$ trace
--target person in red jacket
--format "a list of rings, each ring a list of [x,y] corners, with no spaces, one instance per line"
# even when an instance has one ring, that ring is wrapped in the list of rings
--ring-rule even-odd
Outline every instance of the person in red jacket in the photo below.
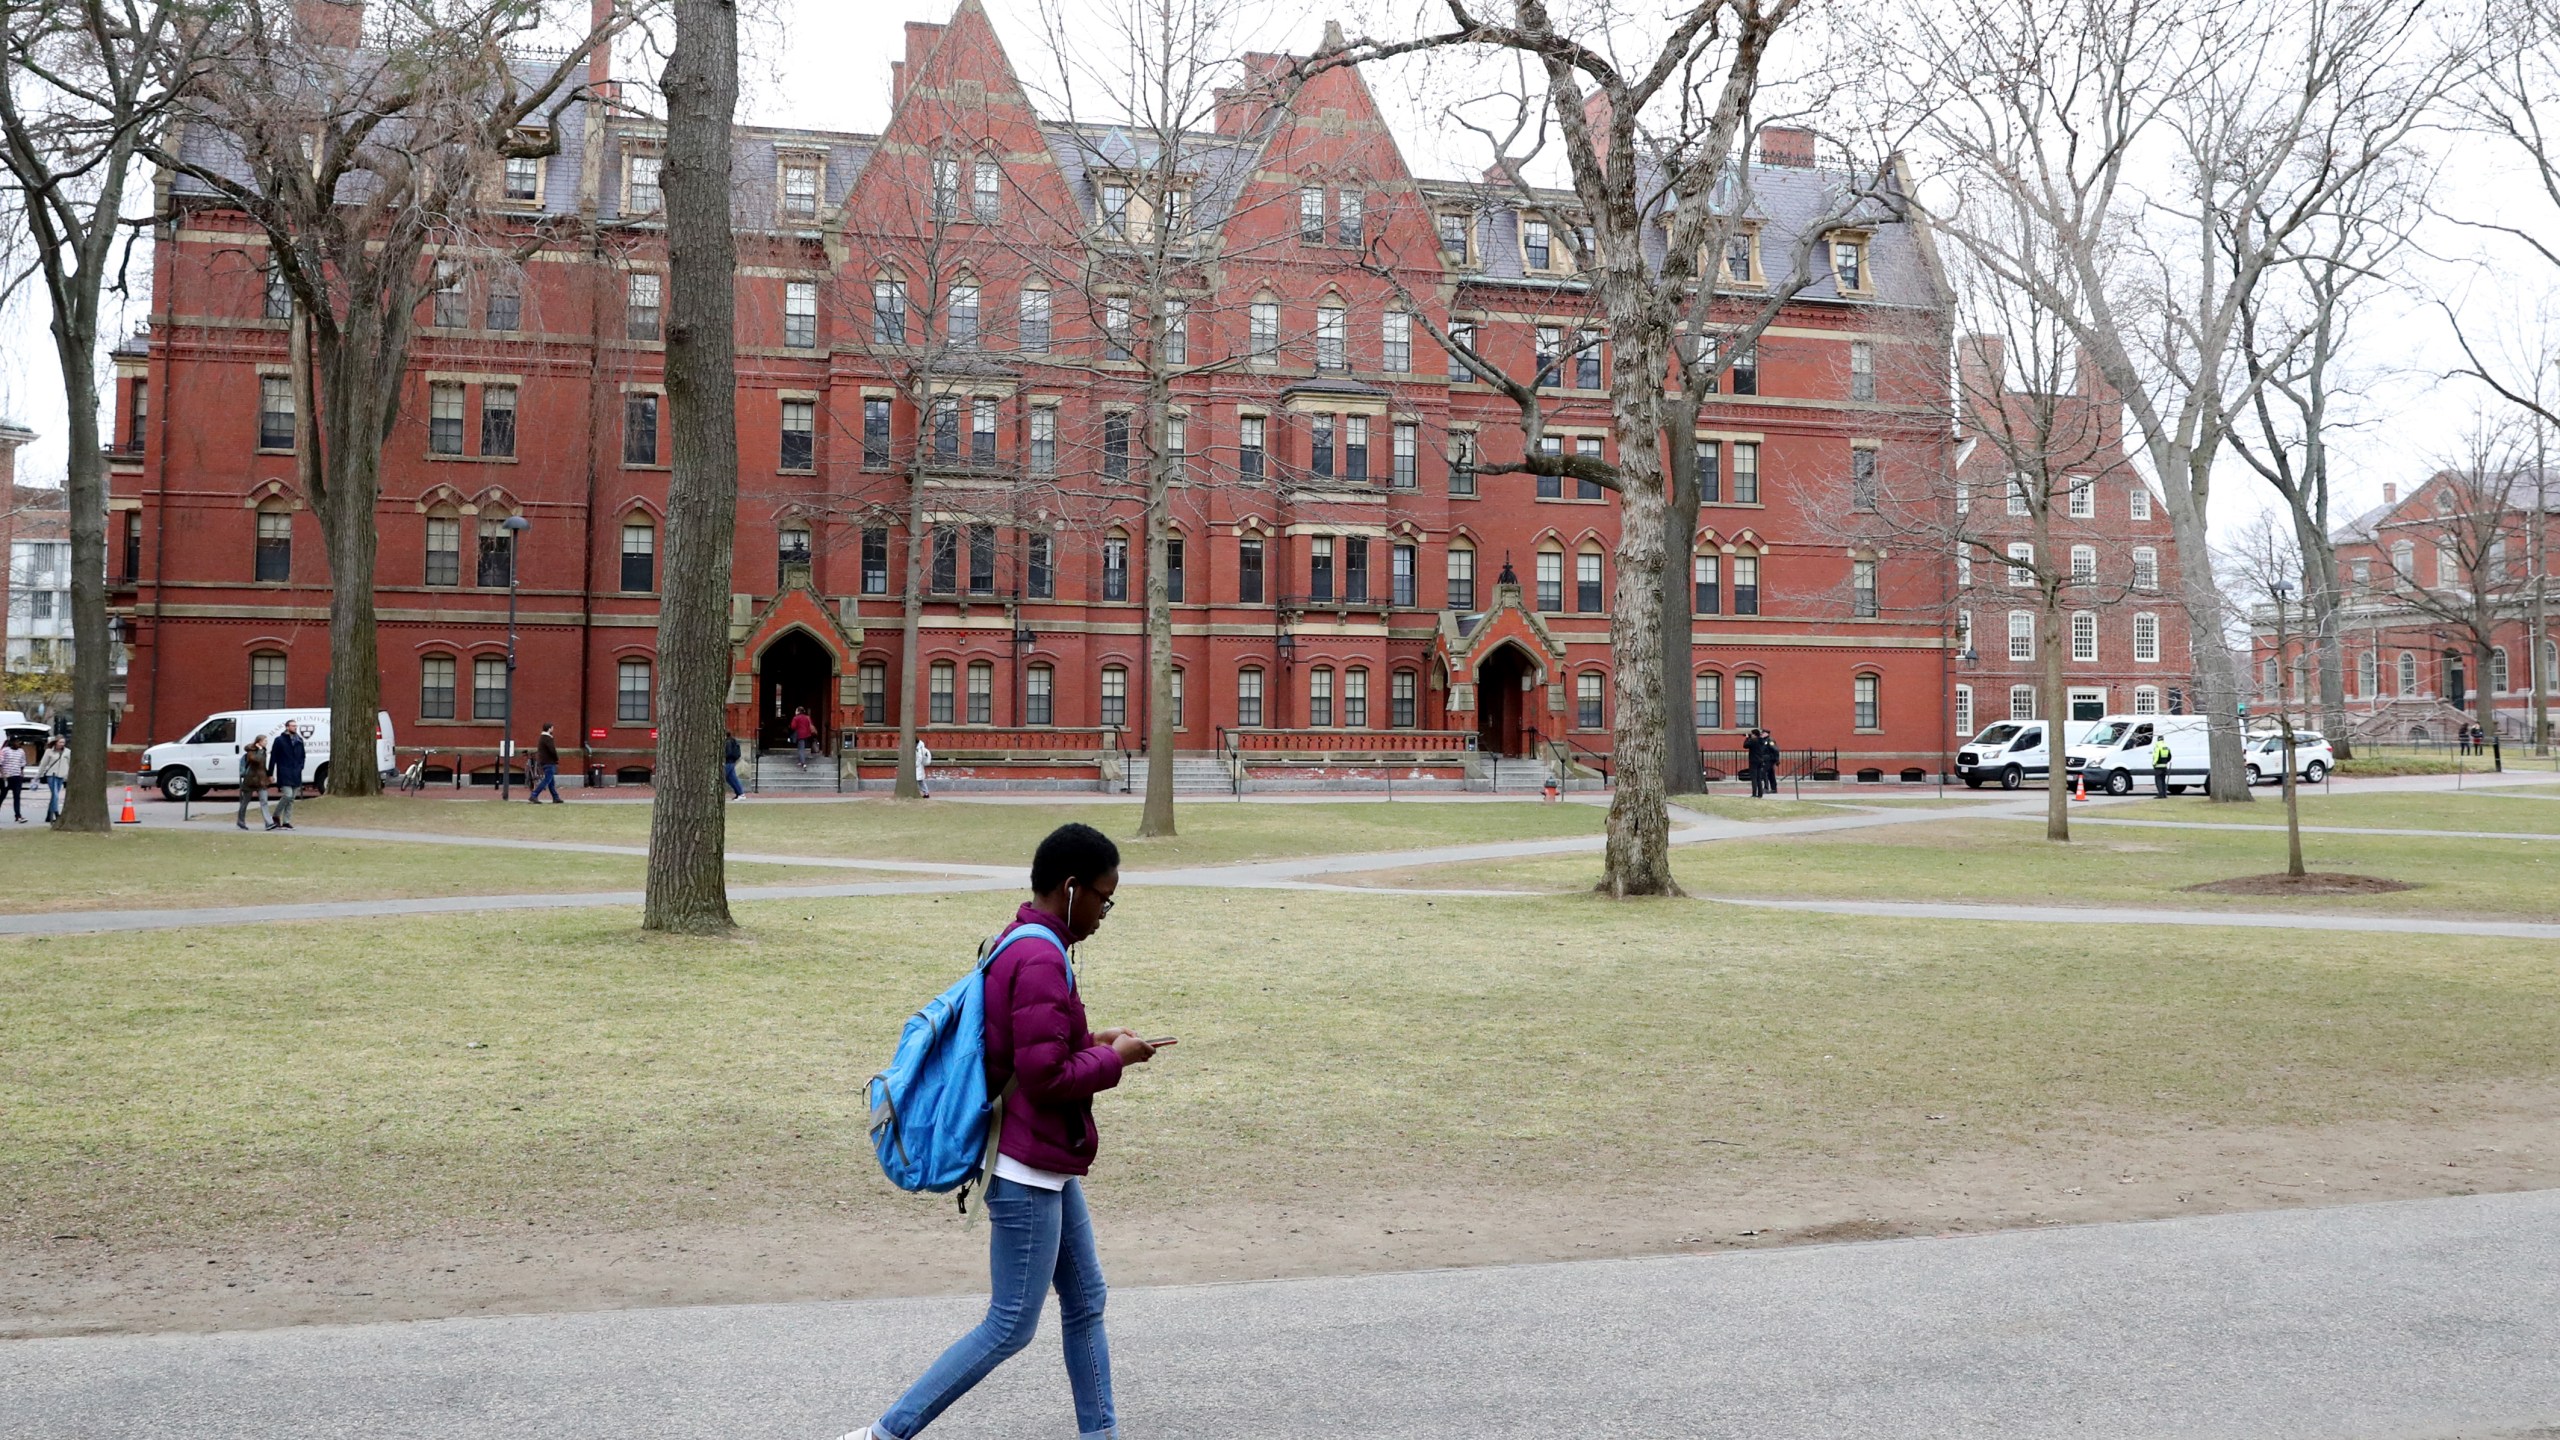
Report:
[[[1065,1353],[1081,1437],[1117,1437],[1103,1316],[1105,1291],[1082,1185],[1099,1148],[1091,1097],[1120,1083],[1125,1067],[1146,1062],[1158,1048],[1128,1029],[1089,1030],[1068,948],[1095,933],[1113,906],[1119,856],[1115,843],[1089,826],[1071,823],[1054,831],[1037,848],[1030,875],[1034,899],[1019,909],[1013,923],[1047,932],[1019,940],[1000,955],[984,977],[985,1049],[990,1091],[1002,1096],[996,1159],[984,1202],[991,1221],[992,1298],[984,1320],[949,1348],[879,1420],[843,1440],[911,1440],[970,1388],[1032,1340],[1048,1288],[1059,1294]]]

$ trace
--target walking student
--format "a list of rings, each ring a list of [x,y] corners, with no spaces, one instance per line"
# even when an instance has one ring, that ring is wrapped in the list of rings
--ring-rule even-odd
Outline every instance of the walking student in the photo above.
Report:
[[[1106,1292],[1082,1184],[1098,1150],[1091,1097],[1118,1084],[1127,1066],[1147,1062],[1157,1047],[1126,1028],[1089,1031],[1067,949],[1095,932],[1113,907],[1119,856],[1112,841],[1087,825],[1068,824],[1047,835],[1035,853],[1030,877],[1034,898],[1018,910],[1014,921],[1050,932],[1018,940],[995,959],[984,979],[987,1080],[1003,1096],[995,1171],[984,1201],[990,1222],[991,1301],[984,1320],[946,1350],[884,1415],[843,1440],[912,1440],[957,1399],[1032,1340],[1049,1288],[1059,1295],[1065,1356],[1080,1436],[1087,1440],[1118,1436],[1103,1316]]]
[[[933,763],[933,755],[927,743],[919,736],[915,746],[915,768],[920,798],[931,798],[928,768]]]
[[[263,827],[273,829],[266,791],[270,780],[267,751],[262,737],[253,736],[239,756],[239,802],[235,817],[236,828],[249,829],[246,818],[252,804],[256,804]]]
[[[11,806],[16,823],[25,824],[23,810],[23,793],[26,782],[26,760],[23,751],[15,743],[0,743],[0,795],[4,795]]]
[[[2169,773],[2173,754],[2172,747],[2164,735],[2155,738],[2151,756],[2156,798],[2166,799],[2169,795]]]
[[[745,792],[737,768],[743,754],[741,741],[733,734],[726,737],[723,768],[725,782],[730,791],[732,800],[743,798]]]
[[[795,748],[797,766],[803,770],[807,767],[817,728],[805,706],[796,708],[789,725],[789,732]]]
[[[59,817],[70,764],[67,738],[56,734],[49,742],[40,760],[37,774],[48,790],[46,823],[51,824]]]
[[[303,777],[306,754],[305,744],[293,722],[287,722],[279,732],[269,750],[269,763],[279,794],[274,816],[267,824],[266,829],[292,829],[290,817]]]
[[[541,728],[536,744],[536,779],[528,798],[530,803],[540,803],[544,790],[548,788],[554,804],[565,803],[560,794],[557,779],[560,757],[552,725],[546,723]]]

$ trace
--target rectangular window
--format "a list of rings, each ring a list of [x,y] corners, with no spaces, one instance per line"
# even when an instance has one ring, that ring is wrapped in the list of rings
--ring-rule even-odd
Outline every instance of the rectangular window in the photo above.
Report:
[[[261,582],[284,582],[290,578],[292,519],[290,511],[264,510],[257,513],[254,552],[254,578]],[[49,595],[50,591],[37,591]]]
[[[1603,498],[1604,490],[1599,481],[1587,478],[1576,477],[1576,498],[1583,500],[1598,500]],[[1576,439],[1576,454],[1580,457],[1596,460],[1601,459],[1603,443],[1599,437],[1581,437]]]
[[[1833,266],[1838,289],[1842,291],[1858,291],[1864,289],[1863,244],[1851,241],[1835,241],[1831,248]]]
[[[464,387],[460,384],[438,383],[430,386],[428,441],[429,454],[458,455],[463,454],[463,430],[465,407]]]
[[[784,309],[784,343],[789,348],[810,348],[816,345],[817,317],[817,286],[815,282],[791,281],[785,284]]]
[[[1336,306],[1323,306],[1317,310],[1316,344],[1316,369],[1327,372],[1342,372],[1348,369],[1346,339],[1346,310]]]
[[[968,670],[967,711],[968,723],[975,725],[988,725],[992,723],[993,666],[988,661],[971,662]]]
[[[1237,716],[1239,725],[1245,727],[1260,727],[1263,723],[1263,672],[1257,668],[1239,671],[1237,682]]]
[[[1453,496],[1474,496],[1477,492],[1477,477],[1475,461],[1475,436],[1469,432],[1451,435],[1449,459],[1449,493]]]
[[[121,572],[124,579],[130,583],[140,578],[142,550],[142,517],[138,510],[125,512],[122,520]]]
[[[1559,382],[1560,376],[1562,341],[1561,327],[1539,326],[1534,329],[1533,346],[1534,375],[1533,386],[1544,389]]]
[[[1169,603],[1185,603],[1185,586],[1184,542],[1180,537],[1169,537],[1166,543],[1166,584]]]
[[[937,661],[930,664],[928,676],[928,723],[946,726],[954,723],[956,667],[951,661]]]
[[[974,164],[972,196],[972,212],[979,221],[993,223],[1001,218],[1001,169],[998,163],[981,159]]]
[[[1470,547],[1458,544],[1448,551],[1446,560],[1447,604],[1451,610],[1472,611],[1476,605],[1475,582],[1475,551]]]
[[[1356,247],[1362,244],[1364,236],[1363,198],[1359,191],[1343,190],[1336,195],[1336,244],[1348,247]]]
[[[1344,599],[1363,603],[1370,598],[1369,573],[1369,541],[1364,537],[1346,537],[1343,542],[1344,576]]]
[[[1417,566],[1417,551],[1415,546],[1406,544],[1393,545],[1391,552],[1391,565],[1392,603],[1399,608],[1413,608],[1417,602],[1416,570]]]
[[[1752,505],[1760,503],[1760,484],[1758,460],[1759,444],[1750,442],[1734,442],[1731,446],[1731,504]]]
[[[1033,405],[1032,410],[1032,474],[1057,474],[1057,405]]]
[[[1555,551],[1541,551],[1536,558],[1536,609],[1542,612],[1560,612],[1563,608],[1563,555]]]
[[[1279,308],[1276,302],[1256,301],[1249,308],[1249,323],[1250,357],[1254,363],[1266,365],[1276,363],[1279,355]]]
[[[1034,665],[1026,673],[1025,711],[1024,724],[1046,726],[1054,723],[1054,669],[1047,665]]]
[[[275,451],[290,451],[296,445],[295,402],[292,381],[289,376],[262,376],[260,381],[261,393],[258,449]]]
[[[998,401],[992,397],[979,396],[971,399],[971,424],[970,457],[975,464],[992,464],[996,458],[998,423]]]
[[[2098,618],[2094,613],[2080,612],[2072,615],[2070,623],[2072,661],[2083,663],[2095,662],[2098,658]]]
[[[1851,455],[1851,500],[1853,509],[1862,512],[1875,512],[1879,505],[1879,488],[1877,474],[1877,452],[1869,449],[1855,449]]]
[[[1849,399],[1859,402],[1872,402],[1876,397],[1876,384],[1873,343],[1868,341],[1851,341],[1850,349]]]
[[[2012,588],[2022,588],[2034,584],[2034,548],[2032,542],[2016,542],[2007,546],[2009,562],[2006,568],[2006,583]]]
[[[2013,720],[2033,720],[2036,715],[2036,689],[2030,685],[2013,685],[2010,690],[2009,718]]]
[[[861,536],[859,584],[864,595],[884,595],[888,593],[888,531],[880,526],[863,529]]]
[[[2156,590],[2159,582],[2158,556],[2156,549],[2149,547],[2136,547],[2132,552],[2133,585],[2136,590],[2147,591]],[[2364,561],[2357,561],[2355,568],[2355,581],[2360,586],[2369,583],[2369,571]]]
[[[129,452],[139,454],[144,448],[149,409],[149,381],[136,378],[131,384],[125,449]]]
[[[1757,728],[1759,723],[1759,700],[1760,676],[1750,673],[1743,673],[1732,676],[1733,706],[1732,728],[1744,730]]]
[[[1400,374],[1409,372],[1411,368],[1411,315],[1401,310],[1389,310],[1381,317],[1381,367],[1385,372]]]
[[[2132,633],[2133,658],[2139,663],[2157,663],[2160,658],[2160,634],[2158,617],[2153,613],[2137,613],[2133,618]]]
[[[481,657],[474,660],[474,686],[473,719],[494,720],[507,718],[508,702],[506,661],[500,657]]]
[[[2018,662],[2031,661],[2035,658],[2034,614],[2027,611],[2009,611],[2007,618],[2007,653],[2009,660]]]
[[[1318,601],[1329,601],[1334,597],[1335,583],[1334,542],[1331,537],[1317,536],[1309,540],[1309,578],[1311,598]]]
[[[637,341],[658,341],[661,336],[662,298],[662,277],[656,273],[636,272],[626,278],[626,331],[628,338]]]
[[[1343,474],[1346,479],[1358,481],[1369,477],[1369,422],[1366,416],[1353,415],[1345,417],[1343,424]]]
[[[1303,187],[1299,193],[1299,239],[1305,244],[1323,244],[1326,235],[1325,192],[1321,187]]]
[[[2095,585],[2097,577],[2097,563],[2095,547],[2086,545],[2073,545],[2070,550],[2071,576],[2072,583],[2077,586]]]
[[[1238,472],[1241,479],[1259,480],[1265,474],[1265,419],[1259,416],[1240,416],[1239,421],[1238,444]]]
[[[974,523],[968,529],[969,592],[974,595],[989,595],[995,593],[997,544],[994,526]]]
[[[655,590],[654,554],[655,526],[643,520],[625,523],[621,530],[620,569],[620,588],[626,592],[649,592]]]
[[[479,521],[475,584],[485,587],[500,588],[510,585],[514,578],[515,532],[506,528],[504,516],[484,514]]]
[[[954,158],[942,155],[931,162],[931,212],[934,217],[945,219],[952,217],[957,209],[960,175],[959,162]]]
[[[513,457],[516,450],[517,422],[517,388],[509,385],[488,385],[483,387],[482,400],[480,454],[490,457]]]
[[[1853,725],[1856,730],[1871,731],[1880,729],[1880,678],[1874,675],[1857,675],[1853,681]]]
[[[782,167],[782,214],[785,220],[815,221],[818,210],[820,169],[815,163],[785,162]]]
[[[810,400],[783,400],[780,406],[780,437],[779,468],[786,470],[808,470],[814,468],[815,402]]]
[[[1309,468],[1313,475],[1330,479],[1335,474],[1335,418],[1330,415],[1315,415],[1310,417]]]
[[[1354,668],[1345,672],[1343,679],[1343,719],[1346,727],[1366,728],[1368,724],[1367,689],[1368,670],[1361,668]]]
[[[1107,602],[1125,602],[1128,598],[1128,569],[1129,543],[1126,538],[1116,536],[1105,540],[1103,547],[1103,600]]]
[[[885,470],[890,465],[891,449],[891,400],[874,397],[863,400],[862,463],[866,470]]]
[[[424,583],[431,586],[453,586],[459,584],[460,568],[460,520],[452,517],[429,517],[426,522],[426,546]]]
[[[1441,252],[1447,261],[1464,264],[1470,252],[1470,241],[1473,224],[1471,216],[1462,214],[1442,214],[1435,217]]]
[[[2024,474],[2014,474],[2010,477],[2007,492],[2006,514],[2013,517],[2028,516],[2030,512],[2031,481]]]
[[[1187,302],[1180,300],[1168,300],[1164,303],[1163,320],[1163,346],[1162,357],[1167,366],[1180,367],[1188,365],[1188,329]]]
[[[1580,331],[1575,336],[1576,352],[1574,359],[1574,387],[1586,390],[1602,389],[1602,342],[1596,332]]]
[[[1177,481],[1188,479],[1187,417],[1179,414],[1167,416],[1165,423],[1165,457],[1168,463],[1168,474]]]
[[[935,455],[947,459],[956,459],[959,454],[959,400],[955,397],[944,396],[934,401],[930,412],[932,448]]]
[[[1695,464],[1699,497],[1702,504],[1722,503],[1721,443],[1710,440],[1696,440],[1694,444]]]
[[[954,284],[949,293],[945,329],[948,344],[955,349],[973,349],[977,346],[980,329],[980,287],[971,283]]]
[[[1055,568],[1053,554],[1053,540],[1048,534],[1030,536],[1026,549],[1026,585],[1030,598],[1049,599],[1055,596]]]
[[[1604,678],[1599,672],[1587,671],[1576,676],[1576,726],[1583,729],[1599,729],[1605,724],[1605,705]]]
[[[1956,685],[1954,696],[1954,729],[1959,741],[1970,738],[1975,731],[1974,698],[1972,687],[1968,685]]]
[[[662,160],[658,156],[636,155],[629,159],[624,210],[630,216],[645,216],[657,213],[663,207],[663,194],[661,186]]]
[[[521,291],[513,280],[502,281],[492,280],[486,300],[486,328],[493,331],[514,331],[520,328],[522,306]]]
[[[455,262],[437,261],[432,279],[431,324],[443,328],[461,328],[468,325],[467,298],[464,273]]]
[[[1979,658],[1973,656],[1973,616],[1969,610],[1956,614],[1955,637],[1955,648],[1960,658]]]
[[[1585,613],[1600,613],[1605,607],[1603,596],[1603,558],[1599,553],[1586,552],[1576,555],[1576,610]]]
[[[1103,328],[1105,343],[1105,358],[1111,361],[1126,362],[1132,358],[1132,303],[1130,297],[1123,295],[1110,295],[1103,298]]]
[[[864,725],[883,726],[887,720],[886,691],[886,666],[884,661],[864,661],[858,670],[858,685]]]
[[[1019,292],[1018,345],[1025,352],[1046,352],[1051,346],[1051,292],[1044,287],[1028,286]]]
[[[1124,412],[1112,412],[1105,415],[1102,422],[1102,471],[1106,479],[1125,480],[1129,473],[1130,449],[1130,416]]]
[[[1758,556],[1736,555],[1732,562],[1732,612],[1736,615],[1758,615],[1761,608],[1760,577],[1760,560]]]
[[[1417,725],[1417,673],[1410,670],[1397,670],[1390,674],[1390,725],[1395,728],[1409,729]]]
[[[931,594],[953,594],[958,590],[958,537],[956,529],[946,524],[932,527],[929,535],[930,543],[928,589]]]
[[[1693,679],[1693,728],[1701,733],[1722,728],[1723,696],[1722,691],[1722,675],[1711,672],[1697,674]]]
[[[1120,666],[1108,666],[1101,672],[1100,706],[1100,721],[1105,727],[1120,728],[1127,724],[1127,671]]]
[[[1552,268],[1552,251],[1551,232],[1548,223],[1542,220],[1525,220],[1521,227],[1521,247],[1524,267],[1534,270],[1546,270]]]
[[[1876,618],[1880,612],[1876,560],[1853,560],[1852,576],[1853,614],[1858,618]]]
[[[1720,572],[1720,556],[1715,554],[1698,554],[1693,556],[1693,613],[1701,615],[1713,615],[1721,613],[1722,590]]]
[[[422,719],[455,719],[456,689],[456,663],[452,657],[439,657],[424,658],[421,668],[420,715]]]
[[[1125,183],[1107,182],[1100,186],[1098,198],[1100,211],[1099,220],[1102,231],[1107,235],[1117,238],[1126,238],[1128,231],[1128,214],[1130,191]]]
[[[648,724],[652,718],[654,693],[651,663],[638,659],[623,659],[617,665],[617,722],[625,724]]]
[[[2136,478],[2130,489],[2130,518],[2137,521],[2149,521],[2152,517],[2152,498],[2146,484]]]
[[[1562,498],[1562,476],[1548,474],[1535,476],[1534,491],[1536,498],[1543,499]],[[1542,436],[1539,443],[1539,454],[1557,457],[1562,454],[1562,441],[1560,437]]]
[[[2094,480],[2085,476],[2074,476],[2067,479],[2068,493],[2068,515],[2072,518],[2095,518],[2095,495]]]
[[[875,281],[873,287],[873,340],[876,345],[899,345],[905,343],[907,330],[906,315],[906,288],[902,279],[883,278]]]
[[[1447,379],[1457,382],[1469,382],[1477,378],[1461,356],[1460,349],[1473,350],[1476,343],[1476,325],[1470,321],[1452,321],[1447,330],[1452,345],[1447,354]]]
[[[285,320],[291,318],[293,311],[293,295],[280,266],[271,264],[266,271],[262,312],[264,318],[270,320]]]
[[[1334,672],[1328,668],[1318,668],[1310,673],[1309,687],[1308,724],[1313,727],[1324,727],[1333,725],[1333,690]]]
[[[658,416],[659,397],[653,394],[635,393],[626,396],[625,409],[623,459],[627,466],[653,466],[658,460]]]
[[[1265,598],[1265,564],[1264,543],[1260,538],[1248,536],[1239,541],[1238,568],[1238,601],[1244,604],[1262,604]]]

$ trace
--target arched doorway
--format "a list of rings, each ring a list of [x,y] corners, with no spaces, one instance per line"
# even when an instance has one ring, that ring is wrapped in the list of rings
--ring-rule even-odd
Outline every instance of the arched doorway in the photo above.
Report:
[[[1536,665],[1515,645],[1506,643],[1498,646],[1476,663],[1478,743],[1482,753],[1501,756],[1525,756],[1531,752],[1529,736],[1532,691],[1524,687],[1534,683]]]
[[[831,708],[828,702],[835,674],[833,658],[828,649],[806,631],[794,628],[778,638],[761,653],[758,662],[758,744],[766,751],[789,751],[792,747],[790,720],[804,706],[818,726],[822,745],[830,734]]]

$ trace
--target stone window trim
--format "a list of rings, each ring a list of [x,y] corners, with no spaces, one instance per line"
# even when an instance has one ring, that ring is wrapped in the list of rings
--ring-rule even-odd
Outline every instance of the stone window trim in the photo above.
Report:
[[[658,426],[658,446],[662,452],[672,454],[669,430],[670,418],[667,412],[666,389],[663,381],[626,380],[619,384],[618,390],[625,403],[634,395],[653,395],[659,399]],[[648,464],[631,463],[621,460],[619,428],[623,420],[618,411],[612,420],[616,427],[614,456],[616,465],[622,470],[645,472],[672,472],[672,461]]]
[[[1755,220],[1733,221],[1724,238],[1725,244],[1717,247],[1712,257],[1701,257],[1711,262],[1700,265],[1701,272],[1715,276],[1717,284],[1724,287],[1763,290],[1767,284],[1761,254],[1761,223]],[[1750,275],[1737,275],[1728,261],[1733,241],[1741,241]]]
[[[1873,252],[1874,230],[1860,227],[1837,227],[1824,234],[1824,268],[1833,275],[1837,294],[1853,298],[1871,298],[1877,293],[1874,281]],[[1841,247],[1854,247],[1856,276],[1854,283],[1838,283],[1838,258]]]
[[[524,379],[521,375],[478,372],[430,370],[420,378],[431,396],[433,387],[439,385],[461,385],[465,391],[464,434],[467,440],[479,432],[470,422],[479,409],[482,391],[491,386],[507,387],[517,390],[519,413],[523,410]],[[521,454],[485,455],[474,451],[445,453],[428,450],[422,453],[425,460],[441,464],[512,465],[521,464]]]
[[[827,184],[827,152],[822,148],[776,146],[772,180],[776,222],[779,227],[813,229],[822,225],[825,219]],[[787,171],[804,168],[815,170],[812,212],[805,216],[793,215],[788,208],[791,198],[786,187]],[[794,220],[803,222],[795,227]]]
[[[1752,473],[1757,482],[1755,493],[1764,496],[1767,490],[1767,432],[1711,429],[1702,428],[1693,431],[1693,441],[1719,445],[1719,465],[1724,467],[1725,482],[1720,488],[1720,499],[1702,502],[1702,507],[1721,509],[1746,509],[1767,510],[1768,503],[1765,497],[1746,501],[1734,499],[1735,488],[1732,482],[1734,459],[1733,446],[1752,445]]]

